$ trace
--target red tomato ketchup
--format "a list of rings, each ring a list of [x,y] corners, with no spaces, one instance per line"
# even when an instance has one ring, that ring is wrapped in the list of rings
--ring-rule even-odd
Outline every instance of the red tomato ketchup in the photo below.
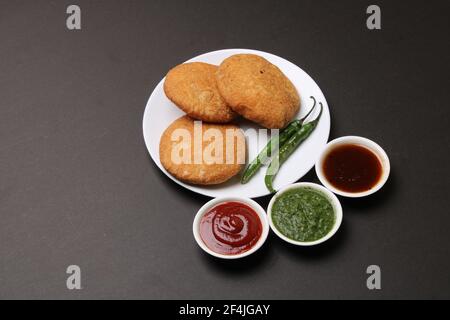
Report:
[[[209,249],[217,253],[227,255],[234,255],[246,252],[252,248],[258,241],[262,234],[262,223],[257,213],[250,207],[244,203],[236,202],[226,202],[216,206],[206,213],[202,218],[200,224],[200,235],[203,241]]]

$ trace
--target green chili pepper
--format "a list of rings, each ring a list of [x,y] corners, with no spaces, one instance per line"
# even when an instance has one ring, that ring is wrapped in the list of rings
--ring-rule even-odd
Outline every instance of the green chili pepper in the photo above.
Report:
[[[273,181],[275,177],[278,172],[280,167],[299,146],[310,136],[317,126],[322,115],[323,111],[323,106],[320,102],[321,110],[319,116],[314,120],[306,124],[297,132],[292,136],[289,139],[284,145],[280,147],[279,151],[270,164],[265,177],[265,182],[266,186],[272,193],[276,191],[273,188]]]
[[[316,101],[314,97],[310,98],[314,100],[314,104],[312,108],[305,117],[299,120],[295,120],[288,125],[282,132],[271,139],[265,147],[260,153],[250,164],[245,170],[241,179],[241,183],[244,184],[248,183],[250,180],[257,172],[269,157],[273,154],[272,149],[274,147],[274,152],[279,148],[292,136],[301,128],[304,122],[309,116],[316,107]]]

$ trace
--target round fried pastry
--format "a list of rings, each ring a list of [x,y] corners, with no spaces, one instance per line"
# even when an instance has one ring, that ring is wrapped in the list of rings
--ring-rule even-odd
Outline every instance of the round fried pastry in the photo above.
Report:
[[[177,179],[184,182],[199,185],[216,185],[227,181],[239,173],[245,163],[246,144],[244,135],[241,129],[235,125],[227,124],[215,124],[196,122],[188,116],[183,116],[171,124],[162,135],[160,143],[160,161],[164,168],[173,176]]]
[[[300,108],[300,97],[295,87],[289,79],[284,75],[280,69],[265,59],[257,55],[251,54],[239,54],[230,57],[223,61],[217,72],[217,85],[220,93],[230,107],[236,112],[246,118],[267,128],[274,129],[280,129],[285,127],[294,117],[298,112]]]
[[[168,98],[176,105],[191,117],[203,121],[215,123],[225,123],[229,122],[236,117],[236,115],[221,96],[218,90],[215,75],[218,67],[210,64],[196,62],[192,63],[181,64],[169,71],[164,84],[164,90]]]

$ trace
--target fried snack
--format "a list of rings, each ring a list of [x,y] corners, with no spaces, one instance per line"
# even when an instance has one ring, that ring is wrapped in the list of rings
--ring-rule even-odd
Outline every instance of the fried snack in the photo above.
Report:
[[[217,84],[220,93],[230,107],[236,112],[246,118],[267,128],[274,129],[280,129],[285,127],[294,117],[298,112],[300,108],[300,98],[296,89],[289,79],[282,73],[280,69],[265,59],[259,56],[251,54],[241,54],[228,57],[219,67],[217,74]]]
[[[175,178],[184,182],[199,185],[216,185],[227,181],[239,173],[245,163],[246,144],[244,135],[240,128],[236,126],[228,124],[213,124],[203,123],[199,121],[196,122],[188,116],[183,116],[171,124],[163,134],[160,143],[160,160],[164,168]]]
[[[209,64],[195,62],[197,63],[188,63],[177,66],[170,71],[167,76],[164,85],[164,90],[168,98],[176,105],[191,117],[203,121],[215,123],[225,123],[229,122],[236,117],[236,115],[221,96],[217,88],[215,73],[219,67]]]

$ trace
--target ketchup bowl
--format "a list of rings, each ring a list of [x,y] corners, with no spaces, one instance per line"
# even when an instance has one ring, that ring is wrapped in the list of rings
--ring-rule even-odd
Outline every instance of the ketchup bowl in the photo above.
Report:
[[[225,197],[212,200],[205,204],[198,212],[194,220],[193,227],[193,231],[194,237],[198,245],[207,253],[215,257],[225,259],[239,259],[250,255],[257,251],[264,244],[267,239],[270,227],[267,215],[264,209],[257,203],[249,198],[233,197]]]

